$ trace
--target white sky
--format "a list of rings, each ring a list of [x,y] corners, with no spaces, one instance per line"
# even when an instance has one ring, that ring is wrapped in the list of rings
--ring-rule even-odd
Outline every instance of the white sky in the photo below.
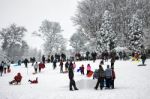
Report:
[[[40,42],[43,42],[39,39],[34,37],[31,37],[31,33],[34,31],[38,31],[40,24],[41,26],[42,21],[46,19],[50,21],[54,21],[59,22],[63,30],[63,36],[69,40],[70,36],[75,32],[75,28],[71,19],[72,16],[74,16],[77,6],[77,1],[80,1],[78,0],[0,0],[0,31],[1,29],[1,28],[5,28],[9,26],[10,24],[15,23],[19,26],[25,26],[25,27],[28,31],[26,35],[26,39],[29,45],[35,48],[35,47],[40,48],[42,43]]]

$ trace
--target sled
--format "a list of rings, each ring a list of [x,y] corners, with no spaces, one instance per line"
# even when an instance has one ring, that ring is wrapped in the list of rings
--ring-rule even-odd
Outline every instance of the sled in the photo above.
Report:
[[[142,65],[144,64],[140,64],[137,66],[146,66],[146,64]]]
[[[87,75],[87,77],[91,77],[93,75],[93,71],[90,71]]]
[[[80,72],[80,69],[77,69],[77,72]]]
[[[68,73],[68,71],[64,71],[63,73]]]
[[[9,69],[8,68],[7,73],[10,73],[11,71],[11,69]]]
[[[34,72],[31,74],[35,75],[37,73]]]

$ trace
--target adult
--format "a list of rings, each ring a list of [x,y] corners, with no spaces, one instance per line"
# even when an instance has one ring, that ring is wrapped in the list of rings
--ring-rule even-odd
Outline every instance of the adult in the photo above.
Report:
[[[68,71],[69,63],[70,62],[66,61],[65,66],[65,71],[67,72]]]
[[[89,56],[90,52],[88,50],[86,53],[86,59],[89,60]]]
[[[35,73],[37,73],[37,69],[39,68],[38,65],[39,67],[38,62],[34,62],[36,63],[32,66],[34,66]]]
[[[100,83],[100,89],[102,90],[104,86],[104,82],[105,74],[104,70],[101,64],[100,63],[99,68],[98,72],[99,72],[97,83],[95,87],[96,91]]]
[[[72,86],[74,87],[74,90],[78,90],[78,87],[77,89],[76,84],[74,80],[74,76],[73,67],[73,63],[71,61],[68,69],[69,71],[68,75],[69,73],[70,86],[69,84],[70,91],[73,91]]]
[[[0,74],[2,77],[3,71],[4,67],[3,69],[4,66],[4,62],[2,61],[0,65]]]
[[[113,90],[114,88],[114,81],[116,77],[115,73],[114,68],[110,68],[112,69],[112,75],[111,86]]]
[[[42,59],[43,64],[45,64],[45,56],[43,54]]]
[[[60,73],[63,73],[63,60],[60,60],[60,66],[59,64],[60,68]]]
[[[24,62],[26,69],[28,66],[28,64],[29,62],[27,58],[25,58]]]
[[[93,62],[95,62],[97,55],[97,53],[96,52],[92,52],[91,55],[93,59]]]
[[[107,69],[105,70],[105,74],[106,84],[106,88],[108,88],[109,89],[111,84],[112,76],[112,69],[108,66],[110,65],[107,65]]]
[[[146,54],[142,54],[141,57],[142,61],[142,65],[146,64],[145,63],[146,58]]]

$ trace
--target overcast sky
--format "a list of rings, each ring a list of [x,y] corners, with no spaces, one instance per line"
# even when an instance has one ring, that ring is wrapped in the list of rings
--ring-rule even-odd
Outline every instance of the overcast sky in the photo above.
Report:
[[[38,49],[41,45],[41,41],[40,39],[31,37],[31,33],[34,31],[38,31],[39,27],[40,26],[42,21],[46,19],[50,21],[54,21],[59,22],[63,30],[63,36],[69,40],[70,36],[75,32],[75,28],[71,19],[72,15],[73,17],[75,13],[77,8],[77,2],[80,0],[0,0],[0,31],[2,27],[3,28],[8,27],[10,24],[15,23],[20,26],[24,26],[28,31],[25,38],[30,46],[35,47],[33,48],[38,47]]]

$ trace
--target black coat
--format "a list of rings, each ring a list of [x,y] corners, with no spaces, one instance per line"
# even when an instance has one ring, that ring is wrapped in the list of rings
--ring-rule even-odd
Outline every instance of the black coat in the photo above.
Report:
[[[3,71],[3,66],[0,66],[0,71]]]
[[[146,55],[144,53],[141,57],[142,60],[146,60]]]
[[[69,79],[73,79],[74,78],[73,65],[70,65],[68,69],[69,73]]]

